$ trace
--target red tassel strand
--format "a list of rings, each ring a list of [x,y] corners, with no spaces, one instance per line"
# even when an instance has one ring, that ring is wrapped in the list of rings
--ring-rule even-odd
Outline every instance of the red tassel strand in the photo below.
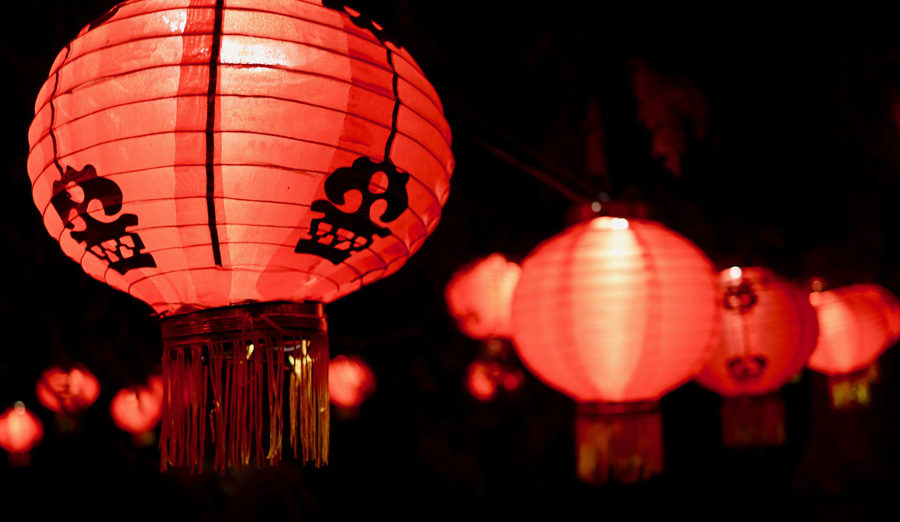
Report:
[[[580,480],[599,487],[611,481],[628,484],[646,480],[663,472],[662,420],[655,403],[627,403],[623,404],[581,403],[578,407],[576,422],[577,472]]]
[[[161,468],[184,467],[202,472],[206,437],[206,411],[208,407],[210,434],[215,447],[213,462],[216,471],[278,464],[281,460],[284,423],[284,386],[289,386],[289,418],[290,442],[296,456],[302,451],[302,462],[313,462],[318,466],[327,464],[330,415],[327,390],[328,344],[324,315],[319,304],[280,303],[273,305],[255,305],[205,311],[169,319],[163,324],[165,351],[163,358],[163,425],[160,439]]]

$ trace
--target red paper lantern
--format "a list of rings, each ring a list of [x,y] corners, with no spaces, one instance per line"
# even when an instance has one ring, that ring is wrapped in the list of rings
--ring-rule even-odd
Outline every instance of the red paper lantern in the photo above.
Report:
[[[83,366],[76,366],[67,372],[57,367],[49,368],[43,372],[37,383],[36,393],[41,404],[49,410],[58,413],[78,414],[88,408],[99,397],[100,389],[97,379]]]
[[[340,355],[333,358],[329,364],[329,379],[328,386],[330,399],[333,404],[343,408],[357,408],[374,393],[376,384],[375,375],[366,363],[360,357],[349,357]]]
[[[809,299],[816,310],[820,332],[817,345],[808,362],[809,369],[828,375],[842,375],[861,370],[872,364],[887,346],[891,338],[891,333],[884,303],[873,299],[872,289],[867,285],[852,285],[810,294]]]
[[[694,377],[710,356],[718,339],[720,317],[718,284],[711,263],[700,250],[683,237],[651,221],[604,217],[574,226],[539,246],[524,262],[522,275],[513,299],[512,316],[515,346],[522,360],[541,380],[579,402],[580,423],[591,422],[597,412],[653,410],[652,401]],[[604,433],[624,441],[609,444],[583,439],[579,441],[579,462],[596,462],[596,466],[578,466],[583,481],[605,483],[611,471],[616,480],[628,481],[635,477],[646,478],[662,470],[660,429],[644,429],[662,424],[639,415],[640,423],[623,422],[613,429],[598,430],[578,429],[579,434]],[[603,448],[618,447],[619,456],[593,455]],[[637,476],[627,469],[639,466]]]
[[[517,390],[525,380],[521,370],[498,360],[487,360],[477,359],[468,366],[466,374],[466,387],[470,394],[477,399],[484,402],[490,401],[500,392],[511,392]]]
[[[43,434],[43,426],[39,419],[26,409],[22,402],[17,402],[14,407],[6,410],[0,417],[0,447],[12,454],[26,454],[42,440]]]
[[[120,4],[84,30],[59,55],[37,100],[28,165],[34,200],[49,232],[88,274],[149,304],[163,318],[165,403],[161,441],[162,465],[202,465],[203,436],[184,436],[205,431],[205,403],[215,405],[216,468],[279,462],[281,437],[270,436],[271,449],[262,450],[263,423],[274,429],[283,425],[281,401],[287,354],[294,355],[296,371],[291,372],[290,439],[296,453],[302,439],[304,461],[327,462],[328,421],[326,324],[322,305],[397,271],[436,227],[448,192],[453,163],[449,131],[437,95],[407,51],[395,44],[381,26],[337,0],[278,2],[259,0],[134,0]],[[269,404],[266,424],[259,408]]]
[[[725,397],[721,409],[723,443],[728,447],[755,447],[781,444],[785,441],[784,404],[777,391],[804,368],[818,338],[818,326],[815,309],[810,305],[806,294],[768,269],[757,267],[742,268],[732,267],[719,273],[723,323],[721,341],[710,360],[697,376],[696,382]]]
[[[151,380],[150,386],[138,386],[121,389],[113,398],[110,405],[110,411],[115,424],[122,430],[135,435],[140,435],[153,430],[160,421],[163,402],[163,396],[162,379]]]
[[[451,316],[455,319],[460,330],[473,339],[488,339],[496,337],[510,338],[512,334],[510,319],[510,311],[513,294],[521,273],[521,268],[515,263],[507,261],[502,254],[496,253],[460,269],[453,275],[445,290],[445,298]]]

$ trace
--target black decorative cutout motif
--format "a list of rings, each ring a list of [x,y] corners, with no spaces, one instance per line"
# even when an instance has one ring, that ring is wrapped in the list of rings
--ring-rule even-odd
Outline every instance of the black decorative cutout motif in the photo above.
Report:
[[[93,166],[87,164],[80,172],[68,166],[60,180],[53,183],[53,195],[51,203],[59,215],[65,227],[71,231],[71,237],[78,242],[86,245],[87,250],[101,259],[108,261],[111,268],[123,275],[134,268],[157,267],[153,256],[142,251],[146,247],[138,234],[126,232],[126,228],[138,225],[138,217],[134,214],[122,214],[113,221],[102,221],[95,218],[91,211],[96,214],[96,208],[91,209],[92,202],[98,202],[105,216],[113,217],[122,210],[123,195],[119,186],[110,179],[98,177],[96,170]]]
[[[354,8],[347,4],[352,3],[342,0],[323,0],[322,5],[325,7],[344,12],[349,15],[351,19],[356,26],[369,31],[382,43],[388,42],[392,43],[395,47],[400,48],[400,46],[392,35],[387,32],[383,27],[361,11]]]
[[[353,253],[369,247],[374,236],[387,237],[391,233],[388,228],[377,225],[371,218],[371,209],[376,202],[384,201],[386,205],[382,214],[376,217],[383,223],[389,223],[397,219],[408,207],[408,196],[406,188],[410,174],[399,170],[390,160],[377,163],[366,157],[359,157],[351,166],[338,168],[325,180],[324,189],[328,200],[319,199],[312,203],[311,210],[323,213],[324,217],[313,219],[310,224],[310,237],[301,239],[294,252],[311,254],[325,259],[336,265],[344,261]],[[355,212],[344,212],[335,205],[344,205],[347,194],[357,190],[363,198]],[[379,186],[376,178],[387,178],[387,187]]]
[[[766,369],[768,365],[768,360],[765,356],[757,354],[758,355],[748,355],[733,357],[726,362],[729,374],[735,380],[742,383],[753,382],[759,380]]]
[[[749,281],[744,280],[738,285],[730,286],[726,291],[723,300],[724,307],[729,310],[736,310],[742,313],[747,313],[757,304],[758,300],[757,295],[754,291]]]

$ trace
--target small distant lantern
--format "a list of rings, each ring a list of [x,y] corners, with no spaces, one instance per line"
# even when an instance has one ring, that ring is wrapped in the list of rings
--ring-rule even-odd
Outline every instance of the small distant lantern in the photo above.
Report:
[[[647,479],[663,471],[662,424],[656,402],[666,393],[693,378],[710,357],[718,340],[720,320],[718,283],[712,265],[705,255],[685,238],[652,221],[600,217],[572,227],[537,247],[523,263],[521,278],[514,295],[512,313],[514,344],[521,359],[536,376],[578,402],[576,429],[579,478],[597,485],[613,480],[626,483]]]
[[[142,445],[148,445],[153,439],[151,432],[160,422],[163,403],[163,382],[160,377],[150,379],[148,386],[140,385],[122,389],[113,398],[110,405],[111,415],[117,427],[128,433],[132,434],[135,441]]]
[[[376,381],[374,373],[361,357],[338,355],[329,362],[328,381],[329,396],[332,404],[345,409],[354,409],[359,407],[374,393],[376,386]]]
[[[887,304],[870,285],[851,285],[830,290],[810,293],[809,298],[817,313],[820,333],[817,345],[808,362],[808,368],[827,375],[832,408],[841,409],[867,405],[871,396],[869,387],[877,373],[869,370],[883,351],[890,345],[892,334]]]
[[[6,410],[0,417],[0,447],[10,453],[10,462],[14,465],[27,465],[30,461],[29,452],[43,439],[43,426],[39,419],[26,409],[22,402],[17,402],[14,407]]]
[[[815,310],[809,303],[806,293],[768,269],[759,267],[733,267],[720,273],[722,328],[721,340],[712,357],[696,377],[698,383],[724,397],[722,405],[722,436],[725,447],[753,447],[781,445],[785,441],[784,403],[777,391],[804,368],[818,338],[818,324]]]
[[[78,414],[84,411],[98,399],[100,391],[99,382],[85,367],[78,365],[66,371],[58,367],[49,368],[42,373],[37,383],[36,392],[39,402],[46,408],[54,413]]]
[[[453,275],[445,290],[445,297],[450,315],[455,319],[459,329],[469,337],[484,342],[480,352],[468,367],[465,378],[465,385],[470,394],[481,401],[490,401],[500,392],[511,392],[519,388],[524,380],[522,369],[513,361],[512,349],[509,339],[512,335],[511,318],[511,306],[513,295],[521,274],[521,269],[518,264],[509,261],[501,254],[495,253],[462,268]]]

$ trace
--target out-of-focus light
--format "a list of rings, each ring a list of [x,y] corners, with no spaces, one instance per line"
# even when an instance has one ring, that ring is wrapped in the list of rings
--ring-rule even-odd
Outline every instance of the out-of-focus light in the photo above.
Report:
[[[73,414],[82,412],[95,402],[99,396],[100,388],[97,380],[85,367],[77,366],[67,372],[57,367],[47,369],[43,372],[36,385],[36,394],[42,405],[49,410],[58,413],[63,412]]]
[[[610,223],[610,228],[613,230],[620,231],[628,229],[629,225],[628,220],[623,218],[613,218]]]
[[[602,205],[599,201],[595,201],[591,203],[591,210],[596,213],[600,212],[602,209]]]
[[[354,408],[359,406],[374,393],[376,384],[374,373],[360,357],[350,357],[339,355],[332,359],[329,364],[328,381],[329,394],[331,402],[337,406],[345,408]]]
[[[741,268],[737,266],[732,266],[729,273],[732,279],[740,279],[742,276],[742,272]]]
[[[42,440],[43,434],[43,427],[39,419],[28,411],[23,403],[20,401],[15,403],[14,407],[0,415],[0,447],[12,454],[24,454],[28,452]]]
[[[110,407],[112,417],[116,425],[121,429],[132,434],[139,435],[154,429],[161,417],[162,397],[159,393],[163,388],[154,386],[150,387],[139,386],[120,390],[113,398]]]
[[[820,292],[824,290],[824,282],[820,279],[813,279],[811,283],[811,287],[814,292]]]

